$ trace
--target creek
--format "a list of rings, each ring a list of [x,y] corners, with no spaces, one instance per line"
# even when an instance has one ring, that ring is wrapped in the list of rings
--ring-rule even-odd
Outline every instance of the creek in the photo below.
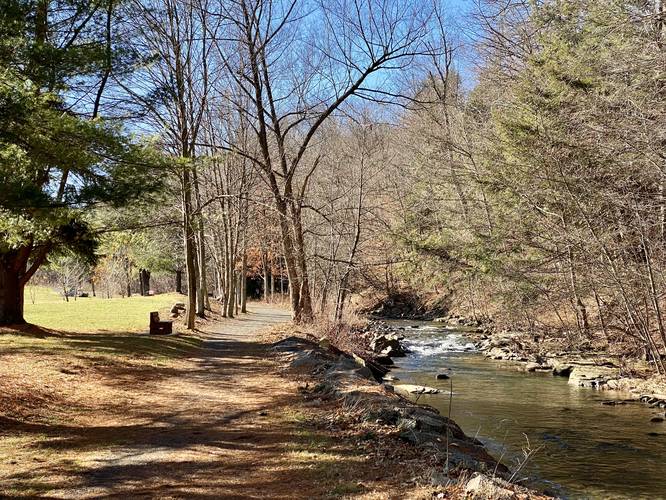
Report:
[[[464,331],[436,323],[400,320],[388,322],[405,334],[406,345],[412,352],[404,358],[395,358],[396,365],[390,374],[400,380],[395,382],[423,385],[440,389],[440,394],[413,396],[413,400],[436,407],[445,417],[449,412],[449,402],[451,398],[451,417],[469,435],[474,436],[484,443],[491,454],[513,469],[524,460],[527,449],[535,450],[516,477],[527,478],[526,484],[565,498],[666,498],[666,422],[651,422],[652,417],[664,417],[664,409],[651,408],[636,402],[612,405],[603,402],[620,401],[628,396],[608,391],[598,391],[569,385],[566,377],[555,377],[550,373],[526,373],[516,364],[486,359],[465,336]],[[436,374],[450,375],[450,380],[436,380]],[[450,399],[451,382],[453,395]]]

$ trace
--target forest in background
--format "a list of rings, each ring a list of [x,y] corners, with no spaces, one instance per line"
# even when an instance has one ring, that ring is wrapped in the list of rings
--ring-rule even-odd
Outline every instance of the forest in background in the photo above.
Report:
[[[158,279],[164,291],[179,288],[188,294],[186,323],[190,329],[216,298],[227,316],[237,314],[238,297],[247,297],[247,276],[263,283],[264,290],[288,288],[294,320],[306,323],[319,316],[343,321],[353,295],[393,296],[407,290],[423,297],[440,298],[452,309],[496,324],[562,338],[570,350],[593,345],[648,359],[659,373],[665,370],[666,114],[664,8],[661,0],[556,1],[482,0],[461,19],[443,2],[371,0],[297,1],[263,0],[8,0],[0,13],[0,307],[0,325],[21,322],[25,286],[34,276],[72,289],[93,281],[100,296],[148,292]]]

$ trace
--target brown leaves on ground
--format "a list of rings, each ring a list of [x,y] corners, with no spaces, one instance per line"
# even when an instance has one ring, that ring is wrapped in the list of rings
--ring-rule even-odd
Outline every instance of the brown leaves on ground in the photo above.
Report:
[[[431,498],[453,498],[461,493],[455,488],[429,486],[433,463],[428,454],[400,441],[396,435],[360,418],[352,408],[337,401],[320,398],[304,387],[312,380],[285,372],[271,353],[267,340],[281,333],[265,334],[265,328],[290,319],[285,311],[253,303],[250,315],[207,325],[205,331],[193,337],[95,338],[95,334],[70,336],[64,334],[53,339],[10,336],[0,340],[0,496],[66,498],[118,497],[201,498]],[[294,334],[293,327],[284,328],[282,333]]]
[[[299,381],[283,377],[266,344],[256,340],[255,333],[277,322],[289,320],[286,312],[255,305],[251,314],[213,326],[200,335],[202,344],[195,349],[190,343],[157,337],[141,339],[130,349],[121,342],[89,335],[57,336],[52,340],[27,336],[2,337],[0,353],[0,494],[12,497],[37,496],[76,498],[119,496],[226,498],[309,498],[353,496],[376,498],[414,494],[419,465],[410,447],[364,436],[363,430],[328,417],[336,410],[333,401],[316,407],[299,392]]]

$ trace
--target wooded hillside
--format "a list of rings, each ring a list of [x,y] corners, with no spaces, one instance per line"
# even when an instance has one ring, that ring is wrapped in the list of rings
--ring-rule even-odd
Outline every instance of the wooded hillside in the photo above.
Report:
[[[559,1],[485,0],[462,16],[454,7],[434,1],[122,0],[86,1],[10,0],[3,5],[0,21],[0,173],[0,324],[21,323],[25,286],[32,278],[68,290],[88,289],[107,296],[177,290],[187,292],[187,328],[218,299],[227,317],[244,310],[248,294],[269,301],[287,292],[294,320],[307,323],[318,315],[341,321],[357,296],[391,296],[404,291],[440,299],[455,310],[511,327],[562,338],[572,347],[621,345],[626,354],[645,356],[658,371],[665,371],[666,341],[664,314],[666,214],[666,122],[664,16],[662,1]]]

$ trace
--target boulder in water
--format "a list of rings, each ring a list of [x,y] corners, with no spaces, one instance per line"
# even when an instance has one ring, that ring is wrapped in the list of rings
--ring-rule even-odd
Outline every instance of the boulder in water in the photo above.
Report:
[[[405,357],[405,353],[403,349],[402,348],[398,349],[396,349],[392,346],[388,346],[380,352],[380,356],[389,357]]]
[[[401,344],[399,336],[392,334],[379,334],[374,337],[370,343],[370,349],[376,353],[391,357],[404,356],[405,354],[405,350]]]
[[[603,388],[611,379],[615,379],[619,377],[619,369],[599,366],[584,366],[576,365],[573,369],[569,377],[569,384],[585,387],[599,389]]]
[[[384,375],[388,374],[389,369],[375,361],[369,358],[362,357],[352,352],[352,357],[357,364],[363,368],[369,369],[373,376],[376,381],[381,381]]]
[[[565,363],[557,362],[553,362],[553,368],[552,372],[554,376],[564,376],[569,377],[573,369],[573,365]]]
[[[396,391],[399,392],[414,394],[437,394],[441,392],[439,389],[431,387],[409,384],[399,384],[394,386]]]

